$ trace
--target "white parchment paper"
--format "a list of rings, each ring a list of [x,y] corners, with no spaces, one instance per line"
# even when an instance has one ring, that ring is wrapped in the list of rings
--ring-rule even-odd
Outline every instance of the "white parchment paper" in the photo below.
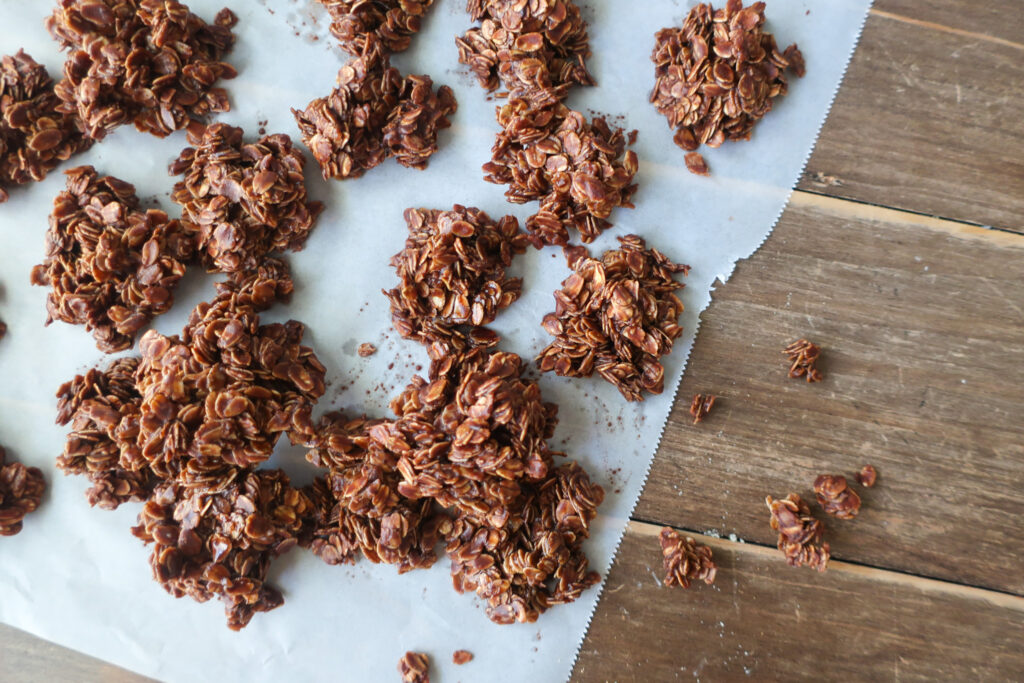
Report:
[[[108,363],[84,329],[58,323],[44,329],[46,290],[29,286],[30,267],[41,261],[48,213],[65,180],[59,171],[35,186],[13,189],[0,214],[0,315],[11,329],[0,345],[0,440],[14,458],[43,469],[50,484],[44,503],[17,537],[0,539],[0,621],[153,677],[175,681],[294,680],[397,681],[396,662],[407,649],[431,654],[435,680],[554,681],[567,678],[600,592],[592,588],[577,603],[549,610],[536,625],[498,626],[489,622],[475,597],[452,592],[446,558],[430,570],[398,576],[394,568],[367,563],[331,568],[306,552],[294,552],[273,564],[272,581],[285,592],[285,606],[257,617],[241,634],[227,630],[221,605],[173,599],[149,577],[148,550],[128,533],[140,506],[130,504],[113,513],[87,507],[82,492],[88,484],[54,469],[65,431],[54,424],[56,387],[91,366]],[[637,209],[617,211],[614,228],[593,245],[594,253],[618,245],[614,237],[635,231],[675,260],[693,265],[684,293],[686,334],[666,363],[666,394],[630,406],[603,380],[540,379],[545,398],[562,406],[555,444],[581,463],[608,492],[587,548],[593,566],[606,575],[649,468],[713,281],[728,278],[736,260],[752,254],[774,225],[802,169],[855,44],[871,0],[770,0],[767,17],[781,47],[798,41],[809,69],[755,131],[753,140],[705,151],[712,177],[691,176],[663,118],[646,102],[654,79],[649,56],[657,29],[679,23],[696,0],[590,0],[584,3],[595,53],[588,63],[600,87],[574,90],[569,106],[608,115],[612,123],[640,131]],[[320,406],[385,416],[387,402],[427,361],[421,348],[390,333],[388,307],[380,290],[396,281],[387,259],[403,246],[405,207],[449,208],[455,202],[525,219],[535,207],[506,204],[502,187],[485,183],[481,171],[496,133],[494,104],[458,64],[453,39],[470,25],[462,0],[438,0],[411,49],[394,60],[404,72],[425,73],[455,89],[460,107],[426,173],[388,163],[358,180],[326,183],[310,162],[310,192],[329,206],[303,252],[290,256],[298,287],[291,305],[270,310],[265,320],[296,319],[308,324],[308,340],[328,369],[329,389]],[[241,75],[227,84],[235,110],[221,117],[255,137],[259,128],[298,136],[290,110],[330,91],[344,57],[331,41],[322,10],[310,0],[248,0],[236,2],[238,44],[229,58]],[[140,196],[175,214],[166,167],[186,143],[181,132],[162,141],[124,127],[75,161],[135,183]],[[547,249],[520,257],[512,270],[525,278],[525,296],[498,318],[504,348],[531,358],[548,342],[539,320],[553,308],[552,293],[567,273],[559,250]],[[52,3],[0,0],[0,53],[25,49],[57,75],[63,59],[41,24]],[[193,304],[213,296],[212,278],[192,273],[179,289],[174,309],[154,323],[162,333],[177,333]],[[299,450],[281,447],[270,464],[286,468],[300,484],[314,476]],[[211,21],[223,1],[192,0],[192,9]],[[463,668],[450,664],[453,650],[469,649],[476,658]],[[374,342],[381,352],[366,360],[355,355],[360,342]],[[18,676],[0,663],[0,678]]]

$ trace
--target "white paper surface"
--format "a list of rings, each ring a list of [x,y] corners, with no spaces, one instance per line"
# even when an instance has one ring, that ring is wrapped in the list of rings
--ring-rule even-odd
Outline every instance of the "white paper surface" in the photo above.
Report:
[[[44,503],[15,538],[0,538],[0,621],[150,676],[171,681],[294,680],[397,681],[396,662],[407,649],[431,654],[434,680],[553,681],[567,678],[600,592],[591,588],[577,603],[552,609],[533,625],[498,626],[490,623],[474,596],[453,593],[445,558],[430,570],[398,576],[394,567],[365,562],[332,568],[305,552],[294,552],[274,563],[271,579],[285,593],[285,606],[255,618],[241,634],[228,631],[221,604],[172,599],[150,576],[147,548],[128,533],[140,506],[129,504],[113,513],[87,507],[84,478],[65,477],[54,468],[66,431],[55,425],[55,391],[61,383],[92,366],[109,363],[83,328],[58,323],[44,329],[46,289],[29,286],[29,269],[42,259],[48,212],[65,179],[59,171],[35,186],[12,189],[10,202],[0,206],[0,316],[11,330],[0,346],[0,441],[15,459],[42,468],[50,484]],[[553,444],[581,463],[608,492],[587,547],[593,566],[605,576],[654,454],[712,284],[729,276],[736,260],[752,254],[774,225],[813,145],[866,15],[871,0],[771,0],[767,17],[781,47],[798,41],[809,65],[805,79],[791,79],[790,93],[755,130],[753,140],[704,151],[712,177],[691,176],[664,120],[646,101],[654,80],[649,56],[657,29],[679,23],[696,0],[590,0],[585,6],[594,54],[588,64],[600,87],[574,89],[569,106],[608,115],[612,123],[640,131],[637,209],[613,213],[614,227],[592,245],[593,254],[618,245],[614,237],[635,231],[676,261],[693,265],[683,294],[685,334],[666,363],[666,394],[630,406],[603,380],[540,378],[545,399],[559,403],[561,421]],[[506,204],[502,187],[483,182],[481,171],[496,133],[494,105],[458,62],[453,38],[471,25],[462,0],[438,0],[410,51],[394,58],[404,72],[425,73],[455,89],[460,107],[426,173],[405,169],[390,161],[358,180],[324,182],[310,160],[310,193],[328,205],[304,252],[288,256],[297,282],[293,302],[265,313],[265,321],[297,319],[309,326],[307,340],[328,368],[329,390],[319,406],[385,416],[387,402],[427,360],[422,349],[390,332],[388,306],[380,291],[397,281],[387,259],[402,247],[407,232],[401,215],[406,207],[449,208],[454,202],[525,219],[536,207]],[[298,137],[290,110],[330,91],[344,55],[333,45],[323,13],[311,0],[236,1],[238,43],[229,58],[241,75],[226,83],[235,109],[220,120],[243,127],[251,139],[260,127]],[[182,133],[161,141],[125,127],[74,161],[134,183],[140,196],[177,215],[167,196],[173,183],[165,169],[186,143]],[[539,320],[553,308],[552,293],[567,274],[560,250],[550,248],[518,258],[512,271],[525,277],[524,297],[498,317],[504,347],[530,359],[548,342]],[[57,75],[63,59],[42,26],[52,3],[0,0],[0,53],[24,48]],[[193,273],[181,285],[173,311],[154,322],[162,333],[177,334],[192,305],[213,295],[212,278]],[[298,449],[281,447],[270,464],[285,467],[299,484],[315,476]],[[192,9],[211,21],[221,1],[193,0]],[[450,663],[454,649],[471,650],[476,659],[461,668]],[[361,342],[373,342],[381,351],[367,360],[355,355]],[[0,679],[26,672],[5,671],[0,660]]]

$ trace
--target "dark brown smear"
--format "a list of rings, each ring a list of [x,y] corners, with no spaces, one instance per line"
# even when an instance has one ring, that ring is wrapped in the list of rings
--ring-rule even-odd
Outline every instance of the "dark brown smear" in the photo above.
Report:
[[[686,167],[691,173],[702,176],[710,176],[710,170],[703,156],[697,152],[690,152],[685,155]]]
[[[327,8],[332,20],[330,30],[345,51],[356,56],[360,54],[367,36],[373,35],[389,53],[403,52],[410,46],[412,37],[420,31],[422,19],[433,4],[433,0],[317,0]]]
[[[56,87],[56,94],[62,101],[60,112],[78,116],[88,137],[101,141],[109,131],[125,123],[133,123],[137,129],[162,137],[187,126],[191,119],[231,109],[225,89],[215,86],[219,80],[235,78],[237,71],[221,59],[235,43],[230,28],[237,22],[230,10],[222,10],[211,25],[189,11],[187,6],[173,0],[59,0],[58,6],[46,21],[47,29],[62,48],[70,51],[64,66],[64,78]]]
[[[0,319],[0,341],[6,336],[8,329],[7,324]]]
[[[715,402],[717,397],[713,395],[696,394],[693,399],[689,411],[694,418],[693,424],[698,424],[709,414]]]
[[[501,86],[514,97],[524,97],[534,100],[563,100],[572,84],[593,85],[594,81],[586,69],[585,60],[591,55],[586,27],[576,3],[564,0],[535,0],[512,2],[508,0],[468,0],[467,9],[472,19],[481,23],[456,39],[460,62],[470,67],[482,86],[489,91],[495,91]]]
[[[465,664],[473,660],[474,656],[472,653],[466,650],[456,650],[452,656],[453,663],[460,666]]]
[[[303,172],[305,157],[287,135],[280,134],[261,137],[256,143],[244,143],[242,129],[218,123],[207,127],[194,125],[189,128],[189,143],[195,146],[185,149],[170,168],[172,174],[185,176],[174,187],[172,199],[183,207],[183,214],[199,229],[199,250],[207,269],[224,272],[250,271],[259,267],[270,254],[277,251],[302,249],[323,207],[320,203],[308,201]]]
[[[461,331],[468,332],[467,325],[476,328],[492,323],[500,311],[518,300],[522,290],[522,279],[507,277],[506,272],[514,256],[527,250],[528,240],[514,216],[506,216],[496,222],[480,210],[457,205],[450,211],[409,209],[404,213],[410,234],[403,249],[390,260],[399,277],[399,286],[385,293],[390,302],[394,329],[402,336],[428,344],[449,341]]]
[[[38,468],[25,466],[15,462],[7,462],[5,449],[0,446],[0,536],[12,536],[22,531],[24,517],[38,508],[46,485],[42,473]]]
[[[659,539],[663,556],[663,563],[666,574],[664,581],[665,585],[670,587],[677,586],[684,588],[689,588],[691,581],[703,581],[709,585],[713,584],[718,569],[713,561],[711,548],[698,543],[691,537],[682,537],[673,529],[666,527],[661,530]]]
[[[856,476],[858,483],[867,488],[873,487],[875,485],[877,478],[877,471],[873,465],[868,464],[863,466],[859,473]]]
[[[656,34],[656,44],[652,53],[656,82],[650,100],[675,131],[674,142],[685,151],[695,151],[702,143],[715,148],[727,140],[749,140],[754,125],[771,110],[774,98],[786,94],[788,86],[785,72],[788,68],[801,77],[805,71],[803,57],[795,44],[780,52],[772,34],[763,31],[765,2],[756,2],[745,8],[741,0],[728,0],[724,9],[715,10],[710,4],[702,3],[692,8],[680,28],[664,28]]]
[[[556,311],[544,317],[543,326],[556,340],[538,355],[537,362],[542,372],[555,371],[559,376],[588,377],[595,372],[612,384],[630,401],[642,401],[645,393],[660,394],[664,389],[664,368],[659,359],[672,351],[673,343],[683,332],[677,321],[684,307],[676,292],[684,287],[674,276],[688,271],[689,267],[673,263],[657,249],[646,249],[645,241],[634,234],[620,239],[623,248],[606,252],[600,260],[585,256],[585,250],[569,251],[573,274],[562,283],[562,289],[555,292]]]
[[[791,493],[785,499],[775,500],[770,496],[766,496],[766,504],[770,511],[770,524],[772,529],[778,531],[779,535],[777,547],[782,550],[789,565],[794,567],[805,566],[816,569],[820,572],[825,572],[830,556],[830,548],[827,542],[822,542],[824,524],[812,516],[808,505],[796,493]]]
[[[401,674],[403,683],[429,683],[429,659],[426,654],[414,652],[407,652],[400,660],[398,666],[398,670]]]
[[[92,145],[92,141],[82,135],[77,117],[60,111],[60,101],[54,90],[54,83],[43,66],[37,63],[22,49],[16,55],[0,57],[0,204],[8,199],[7,187],[41,180],[61,162]]]
[[[631,200],[638,187],[632,181],[639,167],[636,153],[626,149],[626,138],[622,129],[610,127],[604,118],[598,116],[589,122],[581,113],[569,109],[556,100],[540,104],[525,98],[514,98],[497,111],[498,122],[502,128],[492,149],[492,160],[484,165],[485,179],[492,183],[508,185],[505,195],[513,203],[540,201],[539,212],[527,220],[527,229],[535,238],[536,244],[567,245],[570,236],[569,228],[575,229],[584,243],[592,242],[601,232],[612,225],[608,219],[616,207],[634,208]]]
[[[369,357],[373,355],[377,352],[377,347],[370,343],[363,343],[358,346],[357,352],[359,356],[365,358]]]
[[[788,377],[795,378],[805,377],[808,383],[822,381],[823,375],[815,366],[821,354],[820,348],[806,339],[800,339],[787,346],[784,352],[788,357],[791,364]]]
[[[853,519],[859,512],[861,505],[861,500],[858,494],[852,489],[848,487],[847,480],[842,475],[829,475],[825,474],[817,477],[814,482],[814,489],[818,503],[826,513],[833,515],[840,519]]]
[[[47,326],[55,320],[84,325],[93,335],[100,350],[110,353],[130,348],[138,332],[156,316],[167,311],[173,303],[173,292],[195,254],[197,237],[194,225],[169,218],[164,211],[143,209],[132,185],[111,176],[100,176],[91,165],[67,170],[67,187],[56,197],[46,238],[45,262],[32,268],[32,284],[51,287],[47,299]]]
[[[367,36],[360,57],[342,67],[338,75],[338,86],[329,96],[313,100],[303,111],[293,110],[304,142],[320,165],[325,178],[344,179],[358,177],[393,156],[402,166],[425,169],[430,158],[437,150],[438,131],[450,127],[448,117],[458,109],[453,91],[444,85],[435,91],[430,77],[423,75],[402,76],[390,63],[387,53],[374,36]]]

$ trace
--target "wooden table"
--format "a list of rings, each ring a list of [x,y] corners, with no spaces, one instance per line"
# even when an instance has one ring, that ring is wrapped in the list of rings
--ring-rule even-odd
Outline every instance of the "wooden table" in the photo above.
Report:
[[[851,679],[862,680],[1024,680],[1024,66],[1024,17],[1019,0],[877,0],[853,63],[797,192],[770,239],[713,295],[680,391],[680,397],[574,671],[577,681]],[[785,566],[767,523],[764,495],[808,494],[817,473],[854,473],[867,462],[881,473],[856,521],[827,520],[834,560],[825,574]],[[0,625],[0,663],[27,681],[138,681],[139,677]],[[720,568],[716,584],[677,591],[662,588],[657,532],[667,524],[711,544]],[[781,347],[803,335],[825,347],[825,382],[813,385],[786,379]],[[708,391],[723,397],[710,417],[696,428],[688,417],[689,396]]]

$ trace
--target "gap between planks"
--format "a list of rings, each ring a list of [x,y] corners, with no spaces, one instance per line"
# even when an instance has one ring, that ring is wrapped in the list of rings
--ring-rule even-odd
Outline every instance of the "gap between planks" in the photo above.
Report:
[[[968,38],[986,41],[1019,50],[1024,50],[1024,44],[1019,43],[986,34],[960,29],[946,25],[912,18],[882,10],[872,8],[869,13],[875,16],[900,22],[919,27],[953,34]]]
[[[931,216],[924,214],[803,190],[795,190],[792,194],[788,207],[799,208],[809,208],[854,220],[870,221],[882,223],[908,225],[945,233],[958,238],[982,241],[999,246],[1024,248],[1024,234],[996,228],[981,226],[955,220]]]
[[[1024,614],[1024,597],[977,587],[836,560],[829,560],[828,571],[856,575],[876,582],[915,588],[925,593],[951,595],[973,600],[981,600],[998,607],[1014,610]],[[714,549],[746,554],[782,561],[777,549],[754,543],[742,542],[709,536],[683,529],[676,530],[692,537],[699,537],[700,542]],[[665,526],[631,519],[628,524],[628,531],[655,540]],[[803,568],[794,568],[794,571],[811,571]]]

